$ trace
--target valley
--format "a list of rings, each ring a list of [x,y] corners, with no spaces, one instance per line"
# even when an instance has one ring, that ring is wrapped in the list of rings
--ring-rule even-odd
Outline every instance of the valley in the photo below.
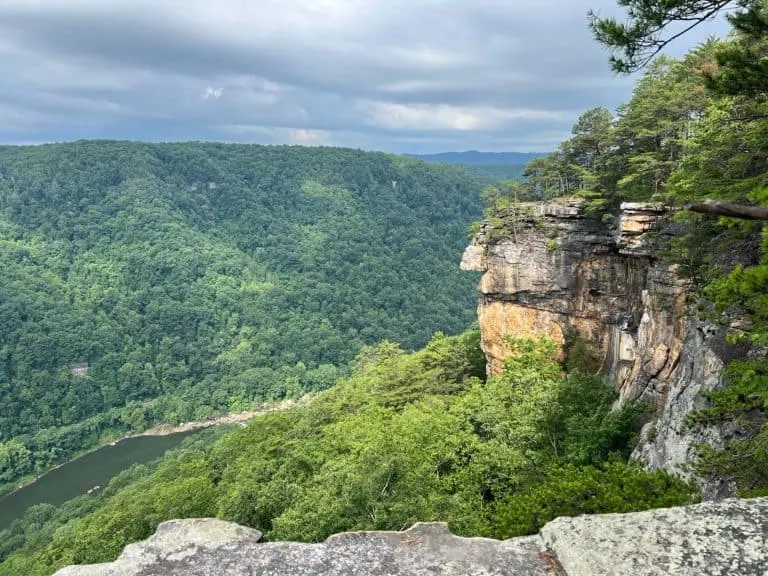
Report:
[[[111,142],[83,142],[28,148],[0,147],[0,253],[5,275],[0,306],[0,386],[5,398],[0,422],[0,488],[38,474],[105,438],[144,431],[162,423],[171,426],[251,410],[264,402],[278,402],[327,388],[348,371],[348,363],[361,346],[390,338],[410,348],[421,346],[437,328],[456,333],[473,321],[472,279],[462,277],[453,264],[461,252],[468,222],[480,213],[479,181],[459,168],[435,167],[389,155],[348,150],[201,144],[160,145]]]
[[[327,574],[472,573],[590,576],[725,573],[750,576],[768,562],[768,62],[768,0],[622,0],[592,7],[556,0],[546,14],[537,2],[276,3],[267,10],[230,2],[160,3],[141,11],[118,0],[97,10],[87,2],[50,9],[22,2],[0,10],[8,62],[27,59],[12,103],[0,93],[7,145],[0,145],[0,576],[199,574]]]

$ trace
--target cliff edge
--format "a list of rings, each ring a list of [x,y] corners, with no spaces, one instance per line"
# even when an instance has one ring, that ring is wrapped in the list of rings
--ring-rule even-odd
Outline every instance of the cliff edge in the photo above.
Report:
[[[478,287],[480,296],[478,316],[489,373],[500,373],[507,352],[507,336],[547,336],[564,346],[575,335],[590,343],[594,366],[608,377],[620,393],[620,402],[642,399],[655,405],[656,421],[646,426],[634,455],[651,467],[684,473],[697,443],[719,444],[720,431],[710,428],[687,429],[684,425],[685,414],[703,405],[702,393],[720,387],[723,364],[739,351],[726,343],[723,331],[698,319],[686,302],[691,286],[657,256],[666,239],[676,233],[667,207],[659,204],[624,203],[617,220],[598,220],[586,214],[583,201],[577,198],[537,203],[523,203],[490,222],[484,222],[463,255],[461,266],[464,270],[484,272]],[[715,487],[713,494],[728,493],[727,487]]]
[[[261,532],[216,519],[176,520],[162,523],[149,540],[129,545],[114,563],[67,567],[57,572],[55,576],[239,576],[268,574],[272,576],[397,576],[402,575],[493,576],[704,576],[713,575],[750,576],[765,575],[768,564],[768,498],[748,500],[732,499],[683,507],[633,513],[560,518],[548,523],[538,535],[501,541],[482,538],[454,537],[444,523],[421,523],[403,532],[352,532],[332,536],[323,543],[307,544],[288,542],[259,543]]]

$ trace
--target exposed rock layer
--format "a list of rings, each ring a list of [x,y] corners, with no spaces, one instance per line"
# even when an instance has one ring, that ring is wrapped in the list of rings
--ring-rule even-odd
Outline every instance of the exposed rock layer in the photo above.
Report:
[[[539,535],[502,541],[480,538],[463,538],[452,535],[444,523],[417,524],[405,532],[363,532],[339,534],[317,545],[285,542],[259,543],[260,532],[215,519],[178,520],[160,524],[155,535],[145,541],[128,546],[117,561],[107,564],[65,567],[55,576],[239,576],[243,575],[298,576],[397,576],[401,575],[486,576],[639,576],[652,575],[701,576],[727,574],[734,576],[765,575],[768,564],[768,498],[743,501],[734,499],[685,507],[633,513],[557,519],[544,527]]]
[[[673,233],[666,208],[657,204],[624,204],[616,224],[588,217],[580,199],[566,199],[554,203],[528,203],[502,216],[502,230],[485,222],[463,256],[462,269],[484,272],[478,288],[480,295],[478,316],[489,373],[499,373],[508,352],[507,336],[547,336],[564,345],[569,334],[576,333],[591,343],[598,363],[620,393],[620,401],[643,399],[655,404],[658,420],[644,431],[643,438],[635,454],[653,467],[678,468],[691,459],[694,444],[701,442],[716,444],[720,439],[716,430],[684,430],[684,415],[702,403],[701,392],[719,387],[723,359],[729,352],[721,332],[697,320],[685,302],[690,286],[656,256],[666,237]]]

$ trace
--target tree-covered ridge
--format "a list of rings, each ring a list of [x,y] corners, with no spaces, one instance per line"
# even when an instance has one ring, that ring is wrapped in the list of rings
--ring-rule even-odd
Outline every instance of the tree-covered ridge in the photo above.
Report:
[[[460,166],[488,181],[489,184],[510,181],[516,181],[522,178],[526,164],[532,159],[547,156],[543,153],[495,152],[464,151],[466,152],[449,152],[433,154],[412,154],[408,156],[434,163],[449,164]]]
[[[0,574],[44,575],[66,564],[99,562],[115,558],[127,543],[148,537],[162,520],[181,517],[220,517],[263,530],[267,540],[319,541],[338,531],[367,529],[402,530],[417,521],[447,520],[455,534],[503,537],[533,533],[554,516],[604,512],[623,512],[692,502],[697,497],[693,488],[661,471],[650,473],[626,461],[645,412],[641,405],[610,411],[616,394],[602,379],[566,370],[554,360],[557,351],[553,342],[512,341],[514,353],[506,362],[504,376],[485,379],[485,359],[479,347],[479,331],[475,330],[451,338],[438,333],[423,350],[410,355],[389,341],[360,351],[352,375],[304,407],[260,417],[247,428],[232,432],[211,445],[201,442],[166,457],[154,471],[141,467],[117,477],[101,497],[82,497],[57,511],[45,505],[35,507],[0,538],[6,545],[0,548]]]
[[[474,278],[457,270],[468,223],[480,213],[479,180],[459,169],[383,154],[344,149],[207,144],[151,144],[93,141],[34,147],[0,147],[0,399],[0,485],[46,468],[109,431],[144,428],[159,420],[175,423],[208,417],[219,411],[244,409],[255,403],[330,387],[362,346],[390,338],[410,349],[423,345],[435,330],[458,333],[474,320]]]
[[[704,450],[698,467],[703,474],[736,481],[741,494],[761,494],[768,490],[768,368],[764,352],[768,342],[768,233],[764,221],[726,217],[712,218],[714,200],[765,213],[768,199],[768,4],[762,0],[731,3],[743,7],[731,17],[735,32],[730,40],[708,40],[679,60],[658,56],[649,64],[635,86],[632,98],[614,112],[599,107],[585,112],[573,127],[573,134],[551,156],[528,163],[522,183],[488,189],[484,195],[489,204],[486,216],[496,222],[510,204],[525,199],[543,199],[571,195],[587,197],[592,214],[611,225],[622,201],[650,201],[685,208],[675,217],[683,233],[672,240],[663,257],[684,276],[692,279],[702,315],[723,325],[730,339],[748,342],[754,349],[747,361],[732,364],[726,373],[729,387],[710,396],[711,406],[691,417],[689,425],[727,421],[743,432],[720,451]],[[622,0],[618,3],[628,8],[634,28],[623,28],[614,20],[595,21],[606,44],[621,48],[627,66],[644,65],[643,57],[654,52],[666,21],[700,18],[706,7],[721,8],[730,2]]]
[[[408,156],[431,162],[472,166],[524,165],[535,158],[545,156],[545,153],[519,152],[483,152],[475,150],[460,152],[448,152],[429,154],[408,154]]]

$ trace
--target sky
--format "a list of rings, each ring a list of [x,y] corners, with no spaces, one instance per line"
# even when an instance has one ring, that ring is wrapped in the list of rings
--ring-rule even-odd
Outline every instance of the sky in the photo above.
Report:
[[[633,79],[611,73],[607,52],[592,39],[585,16],[590,7],[603,15],[621,15],[613,0],[0,0],[0,143],[21,144],[96,138],[165,141],[195,140],[343,146],[400,153],[426,153],[463,150],[544,152],[555,149],[582,111],[600,105],[613,109],[630,96]],[[710,34],[724,35],[727,26],[716,21],[678,41],[669,53],[680,55]]]

